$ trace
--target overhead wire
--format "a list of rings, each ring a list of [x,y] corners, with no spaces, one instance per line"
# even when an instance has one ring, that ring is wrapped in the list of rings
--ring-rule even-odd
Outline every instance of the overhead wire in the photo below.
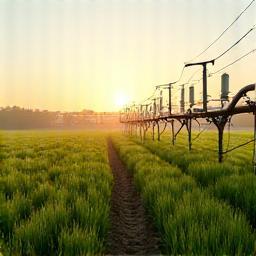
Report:
[[[256,24],[248,31],[237,41],[233,44],[226,50],[219,55],[215,58],[214,57],[214,61],[215,61],[222,57],[227,53],[238,44],[248,35],[256,28]]]
[[[187,83],[191,83],[190,82],[193,78],[201,69],[202,68],[200,68],[196,70],[190,77],[187,82]]]
[[[185,67],[185,65],[184,65],[181,72],[179,77],[176,81],[172,82],[171,83],[171,84],[175,84],[180,81],[184,73]]]
[[[239,43],[249,34],[256,28],[256,23],[252,28],[237,41],[226,50],[215,58],[214,61],[215,61],[223,56]],[[165,85],[156,86],[154,91],[152,95],[144,100],[139,104],[141,104],[153,98],[157,90],[162,86],[166,86],[168,84],[163,84]],[[184,73],[185,67],[185,65],[184,65],[181,71],[180,75],[176,81],[169,83],[169,87],[170,86],[174,84],[175,84],[180,81]],[[193,77],[198,71],[198,69],[191,77],[188,81],[190,81]],[[185,83],[186,84],[190,82]]]
[[[239,19],[249,8],[255,1],[256,0],[252,0],[246,7],[235,19],[219,36],[207,47],[201,52],[189,61],[190,62],[191,62],[202,55],[203,54],[210,48],[225,34]]]
[[[155,87],[155,90],[153,92],[150,97],[148,97],[142,101],[141,100],[140,105],[146,102],[147,101],[148,101],[154,97],[156,92],[156,91],[159,89]]]
[[[184,73],[185,67],[185,65],[183,65],[183,67],[178,78],[178,79],[173,82],[168,83],[160,85],[157,85],[156,88],[165,87],[170,86],[179,82],[181,79]]]
[[[256,52],[256,48],[252,50],[243,55],[227,65],[221,68],[216,71],[210,73],[208,76],[210,76],[214,75],[227,68],[238,62],[251,54],[255,52]]]

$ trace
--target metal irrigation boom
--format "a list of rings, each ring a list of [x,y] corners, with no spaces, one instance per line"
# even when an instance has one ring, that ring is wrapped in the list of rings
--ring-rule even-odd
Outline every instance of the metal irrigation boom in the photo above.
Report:
[[[157,138],[159,140],[168,123],[171,123],[172,135],[172,142],[174,145],[177,135],[185,126],[188,134],[188,146],[190,151],[192,148],[192,120],[199,121],[196,119],[205,119],[209,124],[213,123],[217,127],[218,133],[218,158],[219,162],[223,162],[223,154],[228,153],[223,150],[223,135],[224,129],[229,119],[234,115],[245,113],[253,113],[256,119],[256,105],[255,101],[247,100],[246,105],[238,106],[238,102],[243,98],[246,97],[248,92],[255,90],[255,84],[251,84],[244,87],[234,96],[232,100],[227,106],[217,110],[211,110],[207,109],[207,100],[204,94],[203,109],[199,112],[195,112],[190,108],[186,113],[181,113],[173,114],[171,110],[171,106],[168,107],[168,113],[163,113],[160,111],[156,113],[157,104],[154,98],[153,113],[149,113],[145,111],[136,115],[131,115],[128,113],[122,113],[120,120],[125,126],[125,131],[128,131],[130,135],[139,127],[144,133],[140,132],[141,138],[143,141],[150,126],[152,127],[153,135],[153,140],[155,137],[155,126],[157,126]],[[180,123],[180,127],[175,134],[174,127],[174,119]],[[164,127],[161,132],[160,123],[164,123]],[[256,121],[254,123],[254,131],[256,135]],[[255,139],[251,141],[245,144],[256,141]],[[169,97],[169,104],[171,103],[171,99]],[[254,161],[256,164],[256,155]],[[168,88],[172,88],[170,84]],[[227,152],[233,151],[232,149]]]

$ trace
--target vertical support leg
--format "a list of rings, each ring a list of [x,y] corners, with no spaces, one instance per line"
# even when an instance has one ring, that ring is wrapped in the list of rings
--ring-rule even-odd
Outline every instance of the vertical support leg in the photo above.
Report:
[[[157,123],[157,129],[158,137],[158,141],[160,141],[160,135],[161,137],[160,132],[160,126],[158,121]]]
[[[213,118],[213,122],[216,126],[218,130],[218,158],[220,164],[223,160],[223,134],[225,126],[228,120],[228,118],[227,116],[223,116],[221,117]]]
[[[171,123],[171,128],[172,132],[171,130],[172,136],[172,145],[175,145],[175,139],[174,126],[174,121],[172,118]]]
[[[218,158],[220,164],[223,160],[223,136],[224,126],[219,126],[218,129]]]
[[[139,123],[139,133],[140,139],[142,142],[142,123]]]
[[[143,142],[144,142],[146,138],[146,134],[148,130],[150,127],[150,122],[148,123],[143,123]]]
[[[143,142],[144,142],[146,138],[146,134],[150,126],[150,123],[147,123],[143,124]]]
[[[145,141],[147,128],[147,124],[143,124],[143,143]],[[144,126],[145,126],[145,127],[144,128]]]
[[[187,125],[188,137],[188,147],[190,152],[192,148],[192,119],[190,118],[186,121],[187,123],[186,127]]]
[[[152,126],[152,138],[154,142],[155,139],[155,123],[153,123]]]

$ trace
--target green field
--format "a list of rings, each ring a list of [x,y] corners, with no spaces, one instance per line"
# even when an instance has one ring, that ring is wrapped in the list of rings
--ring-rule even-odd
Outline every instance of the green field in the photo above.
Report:
[[[5,255],[72,255],[105,254],[107,250],[106,243],[110,226],[111,191],[114,182],[108,160],[107,133],[85,132],[25,132],[0,132],[0,139],[0,247],[0,251]],[[161,239],[160,249],[163,254],[229,255],[240,254],[251,255],[255,253],[256,205],[256,178],[252,169],[252,145],[248,145],[233,152],[229,155],[225,155],[223,164],[217,163],[217,133],[207,132],[194,142],[192,152],[188,152],[186,134],[181,134],[174,147],[170,142],[170,137],[166,132],[159,143],[148,138],[143,144],[137,137],[126,137],[118,133],[111,134],[114,145],[120,157],[133,177],[137,189]],[[232,133],[230,139],[230,147],[246,141],[253,135],[246,133]]]
[[[156,226],[162,238],[162,252],[172,254],[253,254],[255,246],[256,182],[256,176],[252,173],[251,154],[251,145],[241,149],[226,157],[224,165],[217,163],[217,156],[215,150],[217,146],[216,133],[206,133],[197,141],[192,152],[188,152],[187,146],[186,135],[182,134],[178,140],[176,146],[171,146],[169,136],[165,135],[160,142],[149,139],[142,144],[138,138],[115,137],[115,142],[121,157],[133,173],[135,181],[142,194],[146,206],[152,215]],[[248,134],[232,134],[230,144],[247,140],[252,135]]]
[[[8,253],[15,255],[71,255],[98,254],[104,252],[106,235],[109,225],[109,212],[112,182],[112,178],[108,162],[106,141],[104,136],[92,133],[88,134],[83,133],[25,132],[3,132],[1,136],[1,149],[0,153],[1,163],[0,186],[0,214],[1,250],[8,255]]]

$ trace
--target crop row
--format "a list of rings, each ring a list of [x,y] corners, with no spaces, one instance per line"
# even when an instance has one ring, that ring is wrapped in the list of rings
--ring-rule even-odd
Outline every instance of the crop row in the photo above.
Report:
[[[255,235],[252,230],[244,215],[238,211],[234,211],[229,205],[212,197],[199,186],[193,177],[183,173],[182,170],[175,165],[169,164],[145,148],[122,136],[113,136],[114,144],[121,158],[128,168],[133,174],[135,182],[142,196],[144,204],[149,212],[162,239],[162,244],[161,249],[163,253],[174,254],[251,254],[254,252]]]
[[[147,140],[143,145],[153,153],[170,163],[179,167],[186,174],[192,176],[200,187],[207,189],[210,194],[217,198],[227,202],[236,209],[239,209],[245,213],[248,219],[253,226],[256,227],[256,176],[252,173],[251,154],[251,148],[249,147],[235,151],[233,156],[228,156],[222,164],[217,163],[213,153],[208,151],[209,150],[202,151],[201,147],[206,144],[207,138],[208,140],[207,148],[213,148],[216,146],[216,133],[207,133],[191,152],[188,152],[185,143],[178,146],[171,146],[166,136],[161,142],[155,141]],[[235,134],[241,141],[247,141],[248,134]],[[187,137],[183,136],[182,141]],[[135,141],[140,144],[138,140]]]
[[[109,225],[109,214],[112,178],[108,162],[105,137],[90,133],[90,137],[85,134],[53,134],[49,133],[35,134],[19,133],[15,134],[5,135],[1,142],[2,146],[0,151],[1,161],[0,184],[0,216],[1,252],[17,255],[80,255],[101,253],[105,251],[105,240]]]

